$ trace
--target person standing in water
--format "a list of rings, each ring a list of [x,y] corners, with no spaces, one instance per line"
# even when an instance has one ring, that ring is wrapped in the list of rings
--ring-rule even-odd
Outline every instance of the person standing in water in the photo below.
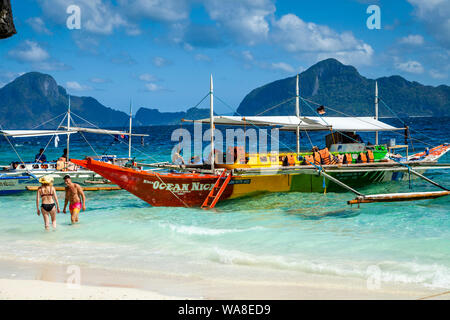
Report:
[[[71,176],[67,175],[63,178],[66,186],[65,191],[65,202],[63,211],[66,215],[66,208],[69,201],[70,203],[69,208],[71,216],[71,220],[72,224],[78,222],[78,217],[81,210],[86,211],[85,200],[85,195],[81,186],[77,184],[72,182],[70,177]]]
[[[60,210],[58,199],[55,188],[52,186],[53,181],[52,177],[43,176],[38,180],[41,184],[37,191],[36,201],[37,211],[38,216],[42,213],[43,219],[44,217],[45,229],[48,230],[49,228],[49,215],[51,218],[52,226],[55,230],[56,226],[56,213],[61,211]],[[43,203],[39,206],[41,198]]]

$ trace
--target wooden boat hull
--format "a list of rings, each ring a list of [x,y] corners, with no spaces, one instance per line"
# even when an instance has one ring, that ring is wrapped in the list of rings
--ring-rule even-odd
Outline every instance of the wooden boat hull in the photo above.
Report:
[[[218,175],[191,173],[159,173],[129,169],[89,159],[85,160],[79,160],[71,159],[74,163],[95,172],[133,194],[153,206],[166,206],[173,207],[182,206],[189,207],[201,205],[218,179]],[[324,186],[328,191],[335,192],[346,191],[333,182],[320,176],[312,169],[295,172],[282,172],[277,170],[267,173],[262,172],[239,175],[233,175],[219,201],[244,197],[259,193],[288,192],[324,192]],[[327,172],[352,187],[365,186],[378,182],[395,181],[408,179],[408,174],[400,171],[367,171],[362,170],[355,172]]]
[[[200,206],[208,195],[217,180],[218,176],[210,174],[200,174],[172,173],[162,174],[145,171],[140,171],[104,163],[90,159],[84,160],[78,160],[72,159],[74,163],[89,169],[95,172],[145,201],[153,206],[188,207],[195,206]],[[227,187],[222,196],[225,199],[229,198],[232,192],[232,187]]]

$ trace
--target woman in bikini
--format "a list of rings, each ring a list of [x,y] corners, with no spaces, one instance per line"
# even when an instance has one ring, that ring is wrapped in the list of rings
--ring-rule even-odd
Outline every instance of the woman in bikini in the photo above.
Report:
[[[36,199],[37,213],[39,216],[42,212],[45,224],[45,229],[48,230],[49,228],[49,215],[51,218],[52,226],[55,230],[56,226],[56,212],[60,213],[60,209],[56,191],[52,184],[53,182],[53,177],[42,176],[39,180],[42,186],[38,188],[37,193]],[[41,198],[43,203],[39,206]]]

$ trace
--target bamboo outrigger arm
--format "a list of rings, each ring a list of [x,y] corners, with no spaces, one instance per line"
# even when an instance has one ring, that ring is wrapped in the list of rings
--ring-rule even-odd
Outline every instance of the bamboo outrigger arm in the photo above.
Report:
[[[371,195],[359,196],[355,199],[347,202],[349,205],[356,204],[364,203],[385,202],[410,201],[419,200],[432,199],[444,196],[450,195],[450,191],[436,191],[432,192],[425,192],[403,193],[383,194]]]

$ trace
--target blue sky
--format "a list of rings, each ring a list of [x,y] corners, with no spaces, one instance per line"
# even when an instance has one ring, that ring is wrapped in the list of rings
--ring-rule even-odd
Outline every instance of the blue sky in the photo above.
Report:
[[[134,111],[141,107],[157,108],[163,111],[185,110],[195,105],[209,90],[209,75],[213,73],[216,94],[236,108],[247,93],[257,87],[272,81],[295,75],[320,60],[333,57],[344,63],[353,65],[366,77],[373,78],[398,74],[409,80],[429,85],[449,84],[450,58],[450,0],[342,0],[296,0],[120,0],[112,1],[90,0],[12,0],[16,27],[18,34],[0,42],[0,87],[24,72],[38,71],[50,74],[73,95],[93,96],[106,106],[126,111],[132,98]],[[67,16],[66,9],[71,3],[81,7],[81,30],[69,30],[66,25]],[[381,8],[381,30],[371,30],[366,27],[367,7],[373,3]],[[226,107],[218,103],[217,112],[231,112]]]

